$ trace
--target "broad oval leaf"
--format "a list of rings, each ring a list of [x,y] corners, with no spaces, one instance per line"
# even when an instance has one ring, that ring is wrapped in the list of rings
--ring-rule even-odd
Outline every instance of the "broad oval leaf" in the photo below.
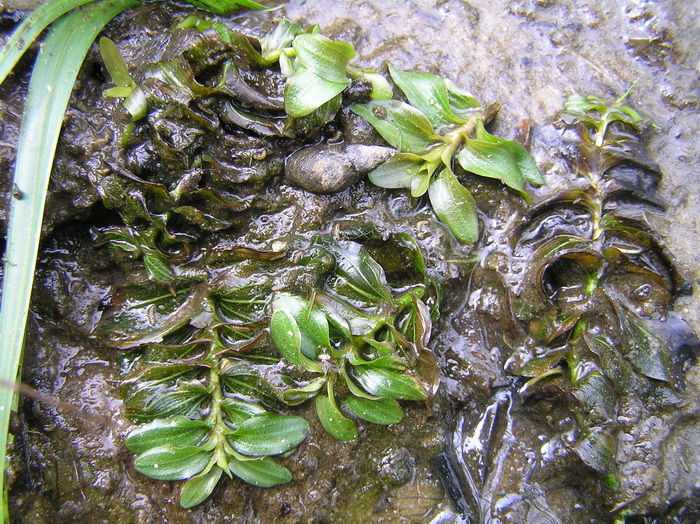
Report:
[[[349,62],[356,54],[352,45],[344,41],[334,41],[320,34],[299,34],[291,43],[297,54],[297,59],[305,69],[319,79],[335,84],[347,84],[349,80],[345,70]]]
[[[292,474],[287,468],[278,464],[272,459],[268,457],[252,460],[240,460],[232,456],[229,464],[229,468],[233,474],[250,484],[260,487],[271,487],[290,482],[292,479]]]
[[[446,83],[444,79],[436,75],[428,73],[420,74],[402,71],[389,65],[389,71],[394,81],[403,92],[412,106],[420,110],[428,119],[434,127],[454,123],[460,124],[465,122],[455,115],[450,105]]]
[[[303,355],[311,359],[316,359],[320,353],[322,348],[330,347],[329,323],[324,313],[317,307],[309,304],[305,299],[288,293],[279,293],[273,301],[273,321],[278,312],[283,311],[293,319],[299,331],[299,349]]]
[[[182,487],[180,494],[180,505],[185,509],[193,507],[201,503],[210,496],[217,484],[223,472],[220,467],[214,465],[210,470],[201,474],[195,476],[186,481]]]
[[[295,118],[303,117],[310,114],[327,102],[331,100],[338,95],[347,87],[348,81],[338,82],[333,82],[319,77],[312,71],[301,68],[287,79],[284,92],[285,110],[288,115]]]
[[[432,206],[440,221],[447,225],[458,240],[467,243],[475,243],[479,235],[479,227],[475,201],[469,191],[461,185],[452,171],[448,169],[444,169],[431,181],[428,192]]]
[[[390,398],[381,398],[376,400],[372,400],[350,396],[343,403],[343,408],[359,418],[375,424],[379,424],[388,425],[397,423],[401,421],[403,417],[403,410],[395,400]]]
[[[211,453],[196,447],[177,448],[169,444],[167,444],[148,451],[138,456],[134,462],[137,471],[147,476],[160,480],[180,480],[189,478],[201,472],[209,463],[211,459]]]
[[[223,399],[220,405],[226,416],[226,422],[235,427],[239,426],[246,420],[266,413],[265,408],[255,403],[228,397]]]
[[[158,447],[165,444],[169,444],[176,448],[197,447],[209,433],[210,429],[203,421],[191,420],[181,416],[169,419],[159,419],[149,423],[141,425],[131,431],[125,441],[127,448],[134,453],[139,454],[143,453],[150,449]]]
[[[301,366],[301,333],[295,320],[289,312],[283,310],[279,310],[274,312],[271,319],[270,330],[273,341],[280,352],[289,362],[296,366]]]
[[[248,456],[265,456],[281,454],[295,447],[305,439],[309,432],[309,425],[303,418],[296,416],[286,416],[273,413],[267,413],[249,419],[241,423],[238,429],[229,437],[232,447],[241,454]]]
[[[325,430],[332,436],[338,440],[345,442],[352,442],[358,439],[358,431],[354,422],[343,415],[327,395],[318,395],[315,400],[315,404],[318,417]]]
[[[410,188],[413,178],[421,167],[422,161],[420,157],[414,155],[402,153],[398,153],[385,162],[373,171],[368,174],[368,177],[373,184],[379,187],[390,189]]]
[[[350,105],[351,110],[368,121],[387,142],[400,151],[420,155],[425,154],[429,148],[438,143],[443,143],[442,139],[434,130],[426,116],[417,109],[403,102],[395,100],[376,100],[363,105],[357,104]]]
[[[396,399],[413,400],[425,400],[428,396],[426,392],[421,388],[417,381],[408,375],[385,368],[377,368],[370,366],[358,366],[353,368],[353,375],[366,391],[379,397],[387,397]]]

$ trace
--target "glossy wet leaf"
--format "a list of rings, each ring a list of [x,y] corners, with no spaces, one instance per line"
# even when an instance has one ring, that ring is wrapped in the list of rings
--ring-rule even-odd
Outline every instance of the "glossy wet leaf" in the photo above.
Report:
[[[260,487],[271,487],[290,482],[292,479],[292,474],[287,468],[278,464],[272,459],[268,457],[252,460],[240,460],[232,456],[229,463],[229,468],[233,474],[250,484]]]
[[[295,118],[303,117],[312,113],[321,106],[327,102],[333,99],[343,91],[347,86],[347,81],[343,82],[333,82],[320,78],[312,71],[300,67],[292,76],[288,78],[285,87],[285,110],[288,115]]]
[[[262,65],[268,65],[277,61],[283,49],[289,47],[295,37],[303,32],[302,27],[297,23],[283,18],[278,20],[273,30],[268,34],[259,40],[261,48],[260,53],[264,61]]]
[[[584,413],[590,424],[600,425],[612,422],[616,420],[618,407],[617,396],[611,384],[600,371],[596,370],[591,372],[587,372],[585,376],[574,382],[572,390],[572,394],[579,402],[582,408],[580,412]]]
[[[623,356],[617,348],[605,337],[586,334],[584,340],[589,348],[600,358],[601,366],[604,371],[605,376],[610,379],[616,391],[622,394],[629,394],[635,391],[637,387],[637,381],[635,377],[635,373],[630,364]]]
[[[403,419],[403,411],[395,399],[385,398],[374,400],[349,396],[343,401],[343,408],[359,418],[372,423],[387,425],[398,423]]]
[[[332,436],[338,440],[345,442],[357,441],[359,435],[355,423],[343,415],[327,395],[318,395],[315,400],[315,405],[317,414],[320,421],[325,430]]]
[[[210,400],[209,391],[198,383],[180,384],[176,389],[154,388],[145,388],[140,390],[135,394],[124,399],[127,410],[127,414],[133,419],[139,422],[149,421],[159,418],[165,418],[178,415],[189,417],[198,412],[201,406]]]
[[[186,0],[186,2],[198,7],[202,8],[212,13],[223,16],[227,16],[241,9],[259,10],[267,7],[250,0]]]
[[[284,391],[283,392],[283,400],[289,405],[298,405],[317,395],[327,381],[323,377],[310,382],[309,384],[297,387],[292,387]]]
[[[262,415],[267,412],[263,407],[253,402],[227,397],[222,400],[220,406],[224,413],[225,414],[227,423],[235,427],[240,426],[245,420]]]
[[[170,282],[174,280],[175,274],[161,253],[154,249],[143,249],[143,262],[150,279],[160,283]]]
[[[389,369],[381,367],[365,366],[357,366],[353,368],[353,375],[366,391],[376,396],[408,400],[424,400],[429,396],[411,376]]]
[[[623,307],[618,309],[624,329],[625,341],[625,356],[637,371],[650,378],[663,381],[676,386],[679,381],[675,380],[670,360],[670,350],[664,337],[660,334],[655,333],[649,324],[641,317]]]
[[[412,180],[422,165],[422,159],[414,155],[398,153],[368,174],[368,177],[373,184],[379,187],[390,189],[411,188]]]
[[[186,481],[181,488],[180,497],[180,505],[185,509],[193,507],[201,503],[209,497],[220,480],[223,470],[215,464],[209,471],[195,476]]]
[[[435,128],[445,124],[458,123],[465,122],[455,115],[451,107],[446,83],[444,79],[436,75],[428,73],[421,74],[406,72],[389,65],[389,71],[395,83],[403,92],[411,105],[421,111]]]
[[[349,108],[357,114],[371,123],[377,131],[390,145],[403,152],[419,155],[425,154],[433,145],[443,143],[442,139],[434,130],[430,122],[423,113],[408,104],[395,100],[377,100],[364,105],[354,104]]]
[[[208,464],[211,458],[211,453],[196,447],[177,448],[169,444],[151,449],[137,457],[134,462],[136,470],[145,475],[160,480],[179,480],[189,478],[201,472]]]
[[[281,315],[275,316],[279,312],[285,312],[295,323],[299,331],[299,337],[298,344],[301,354],[311,359],[316,359],[320,353],[322,349],[330,346],[329,331],[329,325],[326,317],[320,309],[310,304],[303,298],[287,293],[279,293],[273,301],[273,317],[271,325],[273,339],[277,345],[277,337],[288,346],[284,349],[293,351],[297,344],[297,334],[292,323]]]
[[[131,431],[125,441],[125,445],[134,453],[139,454],[151,449],[168,443],[175,448],[191,447],[199,445],[208,434],[210,429],[204,422],[197,420],[191,420],[180,416],[169,419],[160,419],[137,427]]]
[[[352,45],[344,41],[334,41],[320,34],[307,34],[297,35],[293,40],[292,45],[297,55],[297,59],[301,64],[301,66],[318,78],[334,84],[347,84],[349,80],[346,72],[346,68],[349,62],[356,54]]]
[[[469,92],[457,85],[449,79],[445,79],[448,95],[448,99],[452,110],[458,118],[465,118],[469,116],[470,110],[480,106],[480,104]]]
[[[368,298],[391,300],[392,296],[387,284],[384,269],[372,258],[364,247],[354,242],[326,242],[321,245],[335,257],[338,272],[346,278],[349,283]]]
[[[574,449],[584,463],[613,481],[617,473],[617,469],[615,459],[615,440],[609,429],[597,427],[593,428],[582,438],[574,445]]]
[[[304,440],[309,432],[309,425],[303,418],[296,416],[285,416],[272,413],[267,413],[243,421],[235,432],[229,437],[232,447],[241,454],[248,456],[265,456],[281,454],[295,447]]]
[[[437,216],[452,232],[458,240],[467,243],[475,243],[479,235],[479,226],[475,201],[467,189],[461,185],[454,174],[448,169],[444,169],[432,179],[428,189],[431,204]]]

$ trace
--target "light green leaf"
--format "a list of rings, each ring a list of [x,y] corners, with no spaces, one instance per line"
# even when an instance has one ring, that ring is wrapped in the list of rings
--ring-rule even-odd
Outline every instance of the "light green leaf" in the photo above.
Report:
[[[391,86],[384,76],[376,72],[366,70],[362,72],[361,77],[372,85],[372,90],[370,94],[370,98],[377,100],[387,100],[393,98],[393,91]]]
[[[290,46],[295,36],[303,33],[303,29],[298,23],[292,22],[284,18],[278,20],[275,27],[270,33],[259,40],[261,47],[260,53],[264,61],[261,65],[269,65],[277,61],[283,49]]]
[[[373,171],[369,173],[368,177],[373,184],[379,187],[390,189],[406,188],[410,188],[412,179],[421,167],[422,160],[419,156],[403,153],[398,153],[385,162]]]
[[[475,201],[466,188],[461,185],[452,171],[446,168],[430,181],[429,195],[432,206],[440,221],[447,225],[458,240],[467,243],[472,243],[477,241],[479,234],[479,227]]]
[[[296,416],[285,416],[272,413],[266,413],[244,421],[229,438],[233,448],[240,453],[247,456],[265,456],[281,454],[294,448],[305,439],[309,432],[309,425],[303,418]]]
[[[346,71],[347,64],[356,54],[352,45],[343,41],[334,41],[319,34],[301,34],[294,38],[292,45],[297,54],[297,59],[304,68],[318,78],[333,84],[342,84],[346,85],[349,81]]]
[[[189,478],[201,472],[209,463],[211,459],[211,453],[196,447],[177,448],[169,444],[151,449],[137,457],[134,463],[136,470],[145,475],[160,480],[179,480]]]
[[[541,173],[527,150],[519,143],[515,141],[506,141],[492,135],[485,130],[483,122],[479,122],[476,129],[476,135],[477,139],[487,141],[501,146],[509,151],[517,166],[526,182],[534,186],[541,186],[544,182]]]
[[[127,448],[134,453],[139,454],[143,453],[150,449],[166,444],[170,444],[175,448],[194,447],[199,445],[210,432],[210,428],[203,421],[191,420],[181,416],[168,419],[160,419],[137,427],[131,431],[125,441]]]
[[[295,319],[287,312],[283,310],[278,310],[273,313],[270,326],[270,330],[273,341],[280,352],[289,362],[296,366],[301,367],[302,363],[301,358],[301,333]]]
[[[454,113],[460,118],[467,118],[470,111],[472,109],[480,106],[479,102],[467,91],[457,85],[447,78],[445,81],[448,92],[448,97],[450,105]]]
[[[414,176],[411,182],[411,197],[418,198],[425,194],[428,190],[429,184],[430,184],[431,176],[425,169],[420,169],[418,173]]]
[[[413,378],[406,374],[400,373],[383,367],[361,366],[353,367],[353,373],[355,377],[365,390],[374,395],[381,397],[387,397],[396,399],[413,400],[425,400],[428,396],[426,393]]]
[[[136,86],[128,71],[127,67],[119,50],[113,41],[103,36],[99,41],[99,46],[101,55],[106,68],[112,80],[117,87],[125,89],[126,94],[118,95],[114,94],[108,96],[129,96]]]
[[[357,114],[371,123],[376,130],[389,144],[403,152],[419,155],[425,154],[429,148],[438,143],[443,143],[442,139],[434,130],[426,116],[415,108],[403,102],[395,100],[376,100],[363,105],[354,104],[349,108]]]
[[[292,474],[288,469],[278,464],[272,459],[268,457],[252,460],[240,460],[232,456],[228,466],[232,473],[248,483],[260,487],[271,487],[290,482],[292,479]]]
[[[434,74],[420,74],[404,72],[389,65],[390,74],[397,85],[403,92],[411,105],[423,113],[434,127],[454,123],[460,124],[465,122],[456,116],[450,106],[447,87],[444,79]]]
[[[318,77],[315,73],[304,68],[300,68],[288,79],[285,85],[284,99],[285,103],[285,110],[288,115],[295,118],[303,117],[310,114],[318,108],[338,95],[347,87],[347,80],[343,82],[332,82]]]
[[[223,16],[227,16],[237,11],[241,8],[256,10],[265,9],[265,6],[249,0],[185,0],[189,3],[193,5],[204,9],[212,13]]]
[[[403,410],[395,400],[390,398],[383,398],[376,400],[371,400],[350,396],[343,403],[343,408],[359,418],[372,423],[387,425],[398,423],[403,419]]]
[[[312,381],[308,384],[304,386],[291,388],[283,391],[283,400],[289,405],[298,405],[317,395],[326,382],[326,378],[319,378]]]
[[[172,282],[174,280],[175,276],[172,270],[163,257],[157,250],[143,247],[143,262],[150,279],[160,283]]]
[[[318,395],[315,400],[315,404],[318,417],[325,430],[332,436],[338,440],[345,442],[357,441],[359,435],[355,423],[343,415],[327,395]]]
[[[201,503],[210,496],[220,479],[223,471],[220,467],[214,465],[209,471],[195,476],[186,481],[182,487],[180,495],[180,505],[185,509],[193,507]]]

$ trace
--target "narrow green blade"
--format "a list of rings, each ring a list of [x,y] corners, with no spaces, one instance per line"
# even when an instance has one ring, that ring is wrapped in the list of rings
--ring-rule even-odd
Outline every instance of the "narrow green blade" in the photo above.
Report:
[[[40,236],[46,194],[57,142],[67,104],[79,69],[91,44],[104,25],[126,8],[139,4],[134,0],[110,0],[92,5],[64,16],[53,25],[37,58],[30,83],[19,139],[14,180],[17,197],[12,203],[8,227],[6,257],[0,318],[0,436],[0,449],[5,457],[10,412],[12,407],[13,391],[5,385],[16,381],[19,367]],[[0,493],[4,492],[4,475],[0,475]]]
[[[62,15],[79,6],[94,1],[92,0],[54,0],[41,5],[29,15],[15,31],[8,42],[0,51],[0,85],[14,67],[24,53],[44,29],[51,23]]]

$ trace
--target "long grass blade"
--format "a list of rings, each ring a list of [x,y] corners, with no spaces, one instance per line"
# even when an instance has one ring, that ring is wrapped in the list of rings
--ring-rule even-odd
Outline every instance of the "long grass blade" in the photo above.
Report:
[[[54,23],[37,58],[30,82],[20,133],[16,161],[14,182],[16,187],[9,218],[3,281],[2,305],[0,309],[0,382],[15,382],[21,361],[22,349],[39,243],[46,194],[57,142],[68,101],[80,67],[89,48],[104,25],[127,7],[138,5],[137,0],[107,0],[93,4],[65,15]],[[13,399],[13,390],[0,386],[0,450],[5,458],[10,413]],[[4,475],[0,473],[0,494],[5,497]],[[3,503],[3,512],[8,509]]]
[[[95,0],[52,0],[41,5],[26,18],[15,31],[8,42],[0,51],[0,84],[4,81],[24,53],[44,29],[55,20],[64,14],[77,7]]]

